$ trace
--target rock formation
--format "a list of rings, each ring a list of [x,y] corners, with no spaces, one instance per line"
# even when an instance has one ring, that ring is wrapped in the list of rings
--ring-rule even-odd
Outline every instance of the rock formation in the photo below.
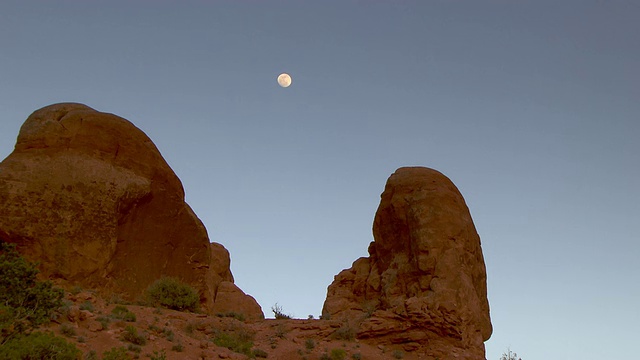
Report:
[[[184,192],[181,183],[150,139],[130,122],[112,114],[102,113],[80,104],[64,103],[49,106],[34,112],[22,126],[14,150],[0,165],[0,240],[18,243],[18,249],[28,258],[39,262],[42,275],[59,281],[119,294],[132,299],[140,295],[149,284],[161,276],[174,276],[191,284],[200,292],[202,305],[209,310],[233,307],[241,308],[249,319],[264,318],[263,313],[255,300],[233,285],[233,278],[229,269],[229,255],[222,245],[210,244],[205,227],[184,200]]]
[[[403,346],[407,350],[424,349],[428,355],[442,359],[485,359],[484,343],[492,333],[487,296],[486,273],[480,240],[463,197],[453,183],[441,173],[427,168],[400,168],[388,179],[373,225],[374,240],[368,248],[369,257],[357,259],[350,268],[339,273],[328,288],[328,294],[323,309],[323,317],[342,320],[357,330],[357,337],[362,339],[375,338],[377,342]]]

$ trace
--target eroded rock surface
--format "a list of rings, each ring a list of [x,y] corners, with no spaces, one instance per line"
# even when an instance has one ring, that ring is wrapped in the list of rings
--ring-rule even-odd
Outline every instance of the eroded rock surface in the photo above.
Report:
[[[39,262],[42,275],[69,283],[121,294],[132,299],[140,295],[149,284],[161,276],[175,276],[189,283],[200,291],[202,303],[206,309],[213,310],[215,298],[225,302],[224,295],[216,296],[220,283],[233,281],[229,266],[229,255],[222,245],[210,244],[205,227],[184,200],[184,192],[181,183],[150,139],[129,121],[115,115],[96,111],[82,104],[64,103],[49,106],[36,111],[26,121],[21,128],[14,151],[0,165],[0,236],[2,240],[17,243],[20,251],[28,258]],[[242,293],[243,310],[249,318],[263,318],[263,312],[253,298]]]
[[[455,186],[447,177],[434,169],[418,168],[399,168],[388,180],[373,225],[374,240],[369,247],[369,257],[357,259],[351,267],[338,274],[328,289],[328,294],[323,309],[323,317],[347,322],[357,329],[357,337],[363,339],[376,339],[379,343],[404,344],[412,348],[423,347],[430,356],[446,359],[485,359],[484,343],[492,333],[487,296],[486,273],[480,240],[463,197]]]

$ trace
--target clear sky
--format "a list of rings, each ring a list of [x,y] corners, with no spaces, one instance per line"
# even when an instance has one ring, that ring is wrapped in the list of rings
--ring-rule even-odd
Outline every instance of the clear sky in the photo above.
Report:
[[[0,160],[12,151],[19,128],[31,111],[56,102],[79,102],[129,119],[149,135],[184,184],[187,201],[207,227],[211,239],[230,249],[235,283],[258,300],[268,317],[275,302],[297,317],[318,316],[333,276],[367,252],[373,219],[386,179],[398,166],[419,165],[435,168],[452,179],[467,201],[483,245],[494,334],[487,344],[487,359],[497,360],[508,345],[525,360],[634,358],[640,336],[640,239],[638,227],[640,216],[640,1],[453,1],[140,1],[0,1]],[[290,72],[294,83],[284,90],[275,83],[280,72]]]

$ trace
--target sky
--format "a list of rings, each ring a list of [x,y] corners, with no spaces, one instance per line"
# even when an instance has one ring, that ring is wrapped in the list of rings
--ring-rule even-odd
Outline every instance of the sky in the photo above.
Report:
[[[487,359],[496,360],[509,347],[525,360],[634,358],[640,336],[640,238],[637,224],[640,217],[640,36],[640,1],[505,1],[363,1],[169,1],[165,0],[95,1],[4,1],[0,2],[0,160],[11,154],[21,124],[36,109],[58,102],[76,102],[129,119],[152,139],[184,185],[187,201],[206,226],[211,240],[223,244],[231,253],[233,273],[238,286],[258,300],[268,318],[275,303],[296,317],[319,316],[332,277],[367,252],[373,220],[387,178],[401,166],[427,166],[441,171],[453,181],[464,196],[480,236],[487,269],[488,295],[494,332],[486,343]],[[288,89],[279,87],[275,78],[286,71],[294,81]]]

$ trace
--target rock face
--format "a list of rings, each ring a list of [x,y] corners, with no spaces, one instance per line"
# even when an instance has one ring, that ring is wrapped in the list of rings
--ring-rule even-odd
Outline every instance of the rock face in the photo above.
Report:
[[[486,271],[479,238],[462,195],[451,181],[438,171],[426,168],[400,168],[388,179],[373,225],[374,240],[369,247],[369,257],[356,260],[350,268],[339,273],[328,288],[328,294],[323,309],[323,317],[344,320],[357,329],[357,336],[362,339],[373,338],[382,343],[404,345],[408,350],[422,347],[428,355],[442,359],[485,359],[484,343],[492,333],[487,296]]]
[[[217,296],[219,284],[234,281],[229,268],[229,255],[222,245],[210,244],[205,227],[184,200],[184,192],[181,183],[150,139],[130,122],[115,115],[98,112],[82,104],[65,103],[48,106],[35,112],[22,125],[14,151],[0,165],[0,239],[18,244],[18,249],[28,258],[39,262],[42,275],[64,282],[135,298],[152,282],[162,276],[175,276],[189,283],[200,291],[202,304],[206,309],[213,310],[217,297],[221,302],[225,296]],[[254,299],[244,294],[240,297],[234,295],[234,300],[243,304],[247,318],[263,318],[262,311]]]

